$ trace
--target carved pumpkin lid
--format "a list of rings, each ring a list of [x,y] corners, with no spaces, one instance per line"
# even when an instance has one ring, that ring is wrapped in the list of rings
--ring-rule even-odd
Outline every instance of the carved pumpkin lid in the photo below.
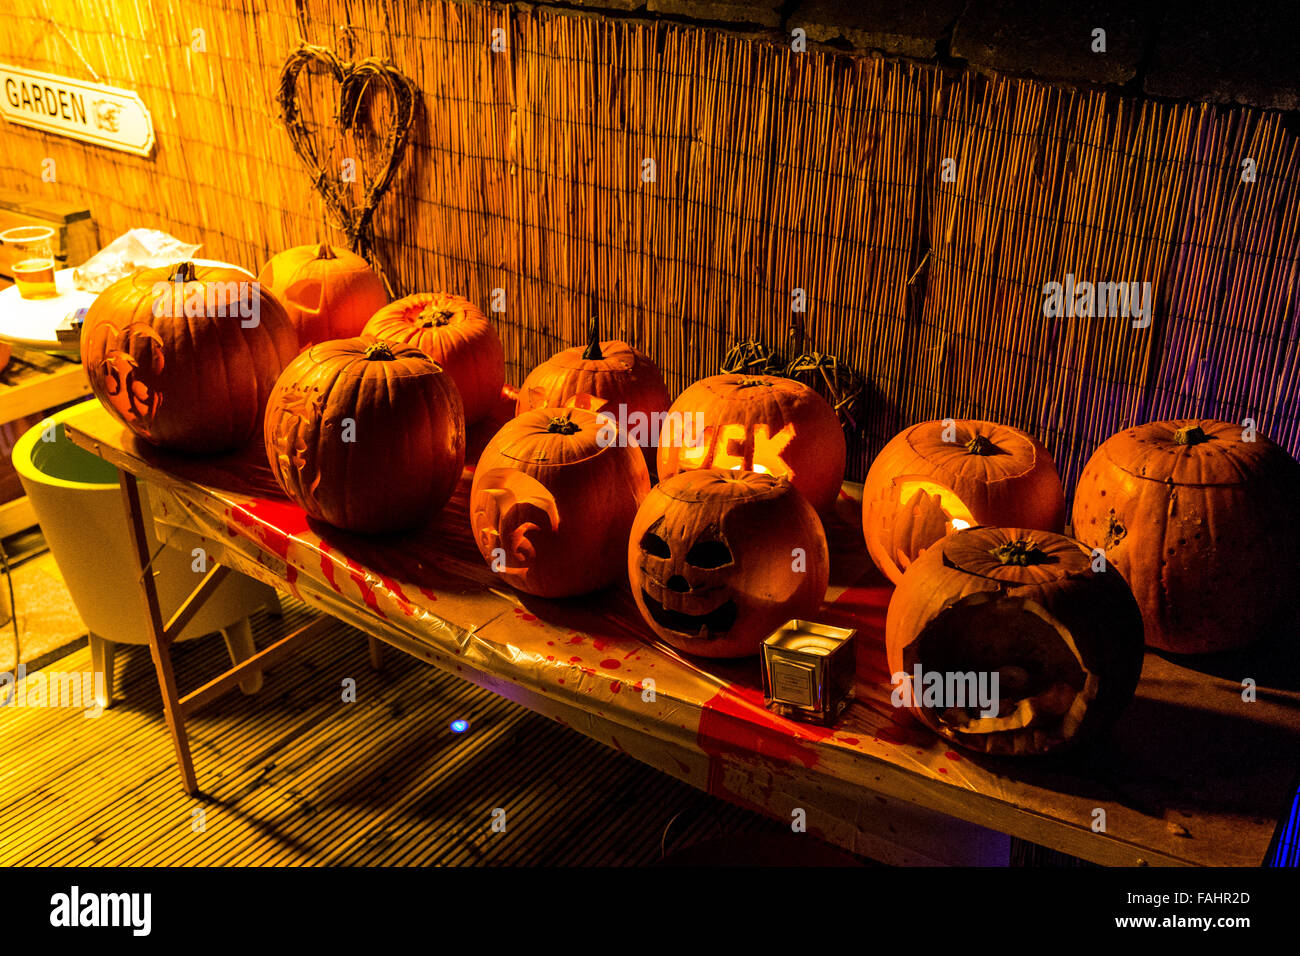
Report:
[[[302,362],[319,366],[341,363],[351,372],[362,374],[381,374],[405,377],[416,375],[446,375],[441,366],[416,347],[399,343],[377,340],[369,335],[354,338],[331,340],[314,344],[298,357]]]
[[[538,408],[527,411],[506,423],[493,438],[491,443],[503,457],[525,464],[571,465],[597,457],[616,445],[607,444],[604,439],[610,435],[604,421],[593,412],[583,408],[567,407],[563,408]]]
[[[1097,452],[1123,471],[1138,478],[1177,485],[1210,486],[1229,486],[1242,484],[1253,478],[1278,451],[1277,446],[1262,435],[1255,434],[1252,441],[1245,440],[1243,425],[1231,422],[1196,418],[1151,422],[1119,432],[1104,443]]]
[[[1077,542],[1060,534],[1021,528],[999,528],[982,526],[950,533],[939,544],[945,565],[961,572],[1016,586],[1047,583],[1085,572],[1091,573],[1091,555]]]
[[[959,419],[952,422],[953,441],[945,441],[946,423],[940,420],[917,423],[902,433],[908,448],[918,457],[938,467],[946,468],[958,474],[978,474],[986,480],[1004,480],[1022,476],[1034,470],[1038,463],[1040,449],[1031,437],[1018,429],[988,421]]]
[[[777,497],[791,492],[793,488],[788,479],[760,473],[714,469],[695,469],[677,474],[659,484],[656,488],[669,498],[686,503],[737,501],[759,501]]]

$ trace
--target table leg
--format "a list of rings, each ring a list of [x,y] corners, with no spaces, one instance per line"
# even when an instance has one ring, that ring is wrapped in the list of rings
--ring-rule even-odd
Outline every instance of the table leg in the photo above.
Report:
[[[163,699],[165,717],[173,742],[185,792],[191,796],[199,793],[186,730],[184,726],[170,653],[170,647],[160,609],[137,479],[127,471],[119,471],[119,482],[139,574],[140,590],[149,630],[149,643]]]
[[[383,642],[380,641],[373,637],[368,637],[368,645],[370,665],[373,670],[382,670],[383,664]]]

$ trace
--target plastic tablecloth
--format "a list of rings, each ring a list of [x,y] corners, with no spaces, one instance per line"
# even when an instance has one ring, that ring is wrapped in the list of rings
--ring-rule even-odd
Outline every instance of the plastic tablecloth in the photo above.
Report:
[[[472,463],[449,506],[416,533],[380,539],[351,535],[315,522],[280,495],[257,443],[234,455],[205,460],[169,455],[138,441],[93,401],[66,420],[71,439],[148,481],[160,540],[181,536],[188,549],[197,535],[217,560],[273,584],[336,617],[718,796],[793,823],[856,852],[902,864],[1006,863],[1007,833],[1105,864],[1260,864],[1286,807],[1300,761],[1300,693],[1293,687],[1264,688],[1254,704],[1241,700],[1240,674],[1211,675],[1149,653],[1137,698],[1111,736],[1077,753],[1021,762],[960,752],[892,705],[882,635],[891,587],[871,566],[862,543],[855,486],[845,485],[829,528],[833,581],[818,620],[858,629],[855,700],[835,727],[824,728],[780,717],[764,709],[758,661],[722,662],[688,659],[657,642],[642,622],[626,586],[559,602],[512,592],[482,561],[471,536],[466,508]],[[471,460],[508,412],[505,403],[496,418],[471,431]]]

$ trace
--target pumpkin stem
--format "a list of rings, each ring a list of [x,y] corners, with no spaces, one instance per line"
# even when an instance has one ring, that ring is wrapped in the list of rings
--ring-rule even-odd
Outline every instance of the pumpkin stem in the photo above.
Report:
[[[1180,445],[1194,445],[1210,441],[1210,436],[1198,425],[1178,427],[1173,434],[1173,441]]]
[[[192,261],[185,261],[178,264],[174,272],[171,277],[172,282],[184,283],[197,281],[196,267]]]
[[[322,241],[319,246],[316,256],[317,259],[336,259],[337,257],[332,248],[328,243]]]
[[[985,456],[994,454],[1002,451],[987,436],[977,434],[967,441],[965,446],[969,454]]]
[[[447,326],[455,313],[446,307],[435,309],[431,304],[421,312],[421,328],[440,327]]]
[[[391,361],[395,360],[395,356],[390,345],[385,342],[377,341],[367,345],[365,349],[365,358],[369,361]]]
[[[548,433],[553,433],[567,435],[576,434],[580,429],[580,425],[572,420],[572,411],[570,411],[563,417],[555,417],[551,418],[546,429]]]
[[[597,315],[593,314],[590,318],[588,332],[588,343],[581,357],[585,360],[603,360],[604,356],[601,347]]]
[[[995,548],[990,550],[990,554],[997,558],[1002,565],[1009,565],[1025,566],[1045,563],[1049,557],[1032,542],[1024,539],[1017,539],[1005,543]]]

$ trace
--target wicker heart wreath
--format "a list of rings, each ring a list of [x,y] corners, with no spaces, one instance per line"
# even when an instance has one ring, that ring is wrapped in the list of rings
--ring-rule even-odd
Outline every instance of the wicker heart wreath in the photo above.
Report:
[[[288,56],[281,70],[278,92],[280,110],[293,147],[307,169],[330,214],[346,236],[350,248],[370,261],[379,273],[391,297],[395,294],[388,277],[373,255],[373,216],[402,162],[415,119],[418,91],[413,82],[391,63],[373,57],[345,63],[329,48],[304,44]],[[366,99],[374,83],[388,93],[394,113],[379,146],[377,167],[362,188],[360,205],[354,205],[349,185],[331,173],[333,149],[323,149],[314,138],[303,117],[299,99],[299,77],[308,66],[322,67],[339,85],[337,124],[339,132],[359,132],[367,114]]]

